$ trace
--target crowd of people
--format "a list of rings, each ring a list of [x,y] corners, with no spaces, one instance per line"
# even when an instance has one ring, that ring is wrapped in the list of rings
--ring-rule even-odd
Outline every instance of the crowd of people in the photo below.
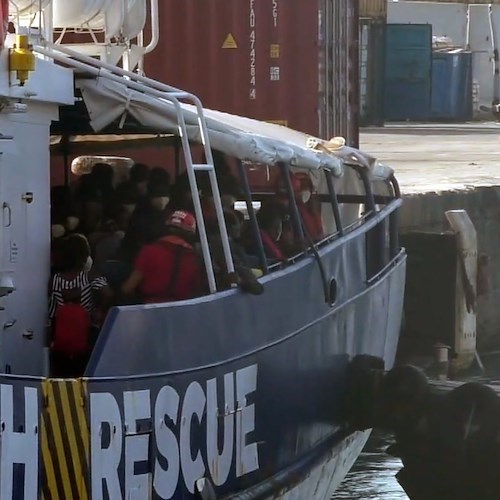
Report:
[[[172,183],[168,172],[162,168],[151,168],[143,164],[136,164],[131,168],[128,179],[116,186],[113,167],[99,162],[93,166],[91,173],[81,176],[73,188],[58,186],[52,189],[51,211],[52,225],[51,278],[49,288],[49,318],[55,374],[61,376],[82,374],[108,308],[112,305],[120,304],[169,302],[193,298],[208,293],[208,285],[201,252],[189,180],[185,172]],[[198,175],[201,202],[218,289],[224,289],[235,283],[250,293],[261,294],[263,289],[257,278],[262,275],[257,244],[242,213],[234,209],[240,195],[239,184],[225,161],[218,159],[216,169],[230,247],[235,267],[234,275],[228,276],[209,178]],[[257,217],[266,258],[269,263],[284,261],[300,247],[291,225],[287,201],[278,198],[262,204]],[[293,176],[293,187],[305,230],[316,242],[322,238],[321,219],[309,201],[313,189],[308,176]]]

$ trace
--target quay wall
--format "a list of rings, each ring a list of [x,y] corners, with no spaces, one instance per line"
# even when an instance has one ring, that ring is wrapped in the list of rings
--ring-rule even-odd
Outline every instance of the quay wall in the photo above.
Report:
[[[489,292],[477,299],[477,341],[479,349],[494,349],[500,347],[500,186],[490,186],[488,187],[477,187],[465,190],[409,194],[405,195],[400,220],[400,233],[414,232],[442,232],[450,230],[444,214],[447,210],[458,209],[465,209],[468,213],[476,228],[478,241],[478,254],[485,253],[490,257],[488,270],[490,285]]]

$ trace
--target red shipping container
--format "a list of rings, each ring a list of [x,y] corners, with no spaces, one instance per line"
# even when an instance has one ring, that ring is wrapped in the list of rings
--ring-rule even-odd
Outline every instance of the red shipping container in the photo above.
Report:
[[[353,76],[336,72],[349,71],[353,45],[350,38],[358,36],[346,25],[353,20],[355,0],[266,0],[161,0],[160,5],[160,40],[157,49],[145,57],[145,70],[148,76],[191,92],[199,96],[206,107],[267,121],[277,122],[302,131],[327,138],[333,135],[343,135],[352,143],[357,141],[349,127],[349,90],[343,86],[341,95],[326,97],[318,92],[321,88],[336,92],[340,85],[325,85],[325,80],[347,79]],[[329,49],[322,57],[336,57],[329,65],[321,64],[320,27],[322,31],[322,41]],[[336,30],[321,28],[320,18],[332,22],[330,13],[334,13]],[[320,126],[320,105],[328,112],[330,126]],[[336,71],[328,73],[334,63]]]

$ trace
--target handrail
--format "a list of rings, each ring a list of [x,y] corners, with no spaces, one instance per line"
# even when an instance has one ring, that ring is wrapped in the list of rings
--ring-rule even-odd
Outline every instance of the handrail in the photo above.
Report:
[[[204,219],[198,190],[185,119],[179,99],[191,101],[195,106],[197,113],[197,119],[207,162],[214,203],[227,270],[230,275],[234,274],[234,264],[232,259],[215,170],[208,135],[208,131],[200,99],[194,95],[160,83],[150,79],[80,54],[76,52],[49,42],[44,42],[44,46],[36,46],[32,49],[38,53],[44,55],[69,66],[84,70],[99,77],[105,78],[148,95],[160,98],[171,103],[174,107],[176,112],[178,128],[178,134],[181,139],[198,228],[204,261],[211,293],[215,293],[217,290]],[[158,105],[163,108],[169,105],[159,100]]]
[[[330,198],[330,201],[332,208],[336,225],[337,232],[342,235],[344,231],[340,214],[339,205],[332,178],[332,175],[331,171],[326,171],[325,169],[324,174],[326,178],[328,190]]]

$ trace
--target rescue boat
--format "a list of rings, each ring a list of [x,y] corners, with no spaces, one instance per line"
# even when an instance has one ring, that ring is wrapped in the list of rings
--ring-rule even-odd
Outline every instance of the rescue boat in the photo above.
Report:
[[[154,48],[158,30],[158,0],[2,0],[2,49],[0,53],[0,325],[0,499],[8,499],[271,498],[329,498],[352,466],[370,433],[355,430],[344,417],[344,400],[349,362],[359,354],[381,358],[388,370],[394,363],[402,315],[406,257],[398,241],[397,213],[402,201],[393,171],[370,156],[344,145],[341,140],[327,141],[279,126],[204,108],[196,96],[148,78],[139,71],[143,55]],[[158,140],[175,137],[189,178],[210,295],[175,303],[121,306],[110,309],[84,376],[77,379],[51,379],[46,334],[50,239],[50,143],[63,136],[66,145],[90,127],[97,135],[146,132]],[[241,200],[258,244],[264,294],[250,295],[235,287],[218,291],[197,186],[197,173],[208,172],[228,275],[234,271],[211,148],[236,159],[245,197]],[[264,193],[252,192],[248,174],[258,168],[280,177],[289,200],[293,227],[305,242],[303,250],[283,263],[269,265],[263,253],[255,211]],[[319,197],[325,237],[316,243],[306,238],[292,191],[290,172],[308,174]],[[91,42],[64,44],[65,33],[89,33]],[[143,33],[148,7],[153,23],[153,39],[146,44]],[[202,146],[206,163],[193,162],[195,143]],[[13,35],[6,32],[8,19],[16,26]]]

